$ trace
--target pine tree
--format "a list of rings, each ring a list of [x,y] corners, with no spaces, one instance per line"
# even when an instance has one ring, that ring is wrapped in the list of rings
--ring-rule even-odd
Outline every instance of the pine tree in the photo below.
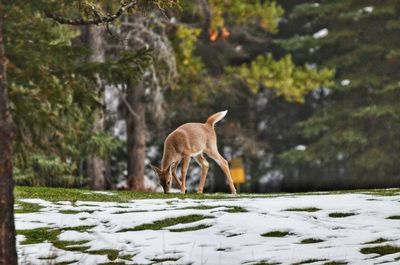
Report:
[[[77,54],[71,48],[71,39],[76,31],[60,26],[56,26],[45,19],[43,13],[61,23],[78,25],[105,24],[112,22],[126,12],[136,8],[144,8],[148,6],[160,6],[175,2],[171,0],[161,1],[145,1],[144,5],[139,5],[134,1],[123,1],[115,14],[105,16],[92,9],[84,18],[72,19],[67,19],[48,11],[67,9],[70,16],[80,13],[79,7],[86,6],[93,7],[94,3],[83,1],[69,2],[59,1],[55,2],[39,1],[28,2],[24,1],[1,1],[0,6],[0,183],[0,264],[12,265],[17,264],[17,256],[15,246],[15,232],[13,208],[13,164],[12,147],[15,130],[11,112],[17,124],[17,133],[16,149],[24,145],[29,153],[34,151],[55,153],[59,157],[73,156],[76,150],[69,150],[71,138],[77,141],[82,132],[91,104],[84,104],[94,101],[87,82],[89,78],[72,66]],[[21,148],[21,163],[26,163],[23,158],[30,157],[23,155],[25,148]]]
[[[399,159],[400,137],[399,117],[400,109],[397,101],[400,91],[398,69],[400,69],[400,24],[398,19],[400,12],[400,1],[312,1],[296,6],[289,18],[289,23],[298,29],[299,34],[283,42],[283,46],[294,54],[295,61],[311,63],[336,68],[336,83],[332,90],[326,90],[319,102],[319,108],[312,117],[297,126],[307,146],[306,150],[291,150],[281,155],[287,175],[286,188],[333,188],[388,187],[400,184],[400,174],[397,164]]]

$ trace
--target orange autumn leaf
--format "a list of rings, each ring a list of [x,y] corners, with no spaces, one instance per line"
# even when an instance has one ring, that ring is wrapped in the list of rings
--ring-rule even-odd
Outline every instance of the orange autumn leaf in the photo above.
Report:
[[[215,42],[218,38],[218,32],[216,30],[212,29],[211,28],[209,38],[211,42]]]
[[[221,37],[224,39],[228,38],[230,35],[230,33],[226,27],[222,27],[221,33]]]

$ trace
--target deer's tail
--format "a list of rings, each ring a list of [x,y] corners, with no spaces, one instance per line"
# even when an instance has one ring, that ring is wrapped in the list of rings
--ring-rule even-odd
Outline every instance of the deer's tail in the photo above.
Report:
[[[213,127],[214,127],[215,123],[216,123],[223,119],[226,115],[228,111],[226,110],[224,111],[223,111],[216,113],[212,115],[207,119],[206,123]]]

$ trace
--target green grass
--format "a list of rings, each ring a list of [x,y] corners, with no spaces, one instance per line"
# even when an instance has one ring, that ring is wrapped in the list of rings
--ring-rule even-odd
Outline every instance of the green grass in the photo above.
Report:
[[[191,193],[183,194],[177,193],[171,194],[157,193],[141,192],[119,191],[111,191],[112,195],[96,193],[86,189],[55,188],[45,187],[37,187],[17,186],[15,189],[15,196],[17,199],[24,198],[40,198],[49,201],[57,202],[58,201],[69,201],[74,202],[78,201],[123,202],[128,202],[137,199],[167,199],[178,198],[183,199],[187,198],[196,199],[227,199],[232,198],[230,194],[221,193],[213,194],[205,194]],[[242,195],[247,197],[246,195]]]
[[[364,192],[368,194],[374,195],[385,196],[393,196],[400,195],[400,189],[398,188],[394,188],[396,189],[374,189],[364,190],[360,190],[358,191]]]
[[[309,260],[305,260],[295,263],[291,264],[293,265],[298,265],[312,263],[323,261],[326,261],[326,259],[307,259]]]
[[[67,246],[74,245],[78,245],[83,244],[89,241],[62,241],[58,240],[58,236],[60,235],[62,231],[71,230],[83,232],[93,227],[94,226],[78,226],[76,227],[68,227],[57,229],[51,228],[45,227],[47,228],[39,228],[27,230],[17,230],[17,234],[23,235],[26,237],[24,241],[21,242],[21,244],[33,244],[42,243],[46,241],[50,242],[56,247],[62,249],[73,251],[73,250],[82,252],[89,248],[85,247],[73,247],[73,249]]]
[[[79,246],[86,243],[90,241],[62,241],[58,240],[53,242],[54,247],[68,251],[75,251],[84,252],[90,248],[91,247],[83,246]]]
[[[207,210],[224,207],[229,209],[222,210],[222,211],[231,213],[248,212],[245,208],[238,206],[229,206],[219,205],[215,206],[203,205],[199,205],[197,206],[192,206],[176,209],[179,210],[186,209],[203,210]]]
[[[79,262],[78,260],[73,260],[71,261],[67,261],[56,263],[54,264],[57,265],[66,265],[74,263]]]
[[[288,231],[270,231],[272,232],[268,232],[261,235],[261,236],[266,237],[284,237],[288,235],[294,235]]]
[[[177,261],[180,259],[178,258],[174,258],[170,257],[172,258],[154,258],[150,260],[153,262],[158,263],[170,261]]]
[[[85,253],[97,255],[107,255],[108,259],[112,261],[113,260],[117,259],[119,255],[120,250],[110,249],[100,249],[102,250],[97,250],[85,251]]]
[[[171,229],[168,231],[175,232],[181,232],[194,231],[204,229],[211,227],[211,225],[207,225],[201,224],[201,225],[189,227],[176,229]]]
[[[195,193],[181,194],[177,193],[171,194],[141,192],[119,191],[110,191],[114,195],[109,195],[91,192],[90,190],[84,189],[55,188],[45,187],[38,187],[16,186],[14,192],[16,199],[29,198],[38,198],[53,202],[62,201],[69,201],[73,202],[78,201],[91,201],[126,202],[137,199],[165,199],[178,198],[183,199],[187,198],[194,199],[232,199],[231,195],[226,193],[206,194],[199,194]],[[356,190],[348,190],[323,192],[309,192],[287,193],[277,193],[259,194],[256,196],[263,198],[273,198],[279,196],[306,195],[337,194],[360,193],[381,196],[392,196],[400,194],[400,189],[360,189]],[[255,195],[242,193],[237,196],[233,199],[253,197]]]
[[[208,210],[217,208],[221,207],[225,207],[223,206],[214,206],[202,205],[198,205],[196,206],[192,206],[181,208],[179,208],[179,210],[186,209],[203,210]]]
[[[60,210],[59,213],[66,214],[76,214],[82,212],[78,210]]]
[[[77,214],[82,212],[86,212],[90,214],[96,211],[94,210],[60,210],[59,213],[66,214]]]
[[[91,247],[83,246],[79,246],[90,241],[61,241],[57,239],[57,238],[61,231],[61,229],[37,228],[38,229],[26,230],[17,230],[18,234],[26,235],[26,240],[20,244],[32,244],[41,243],[47,241],[51,242],[54,247],[67,251],[78,251],[84,253],[102,255],[106,255],[110,260],[114,260],[118,257],[119,251],[110,249],[91,251],[87,250]],[[78,261],[67,261],[69,262],[55,263],[58,264],[68,264],[73,263]],[[43,259],[51,259],[52,257],[42,258]]]
[[[230,209],[224,210],[223,210],[224,212],[233,213],[239,213],[248,212],[245,208],[238,206],[226,206]]]
[[[16,203],[18,207],[18,208],[15,209],[15,213],[26,213],[39,212],[43,207],[37,204],[24,202],[22,201],[17,201]]]
[[[400,215],[393,215],[395,216],[390,216],[385,219],[399,220],[400,220]]]
[[[26,239],[20,244],[33,244],[42,243],[46,241],[52,242],[57,240],[58,235],[62,232],[58,229],[44,228],[35,228],[37,229],[23,230],[17,230],[17,234],[25,235]]]
[[[307,208],[291,208],[284,210],[287,211],[303,212],[316,212],[321,210],[321,209],[314,207],[309,207]]]
[[[262,260],[258,261],[251,261],[243,263],[243,264],[254,265],[279,265],[280,263],[273,262],[269,262],[265,260]]]
[[[70,227],[60,228],[61,231],[63,231],[67,230],[72,231],[85,232],[90,229],[96,226],[94,225],[89,225],[91,226],[87,225],[89,226],[80,226]]]
[[[226,235],[226,237],[233,237],[242,235],[244,233],[234,233]]]
[[[324,242],[324,240],[317,238],[306,238],[308,239],[304,239],[299,243],[304,244],[308,244],[317,243]]]
[[[119,258],[124,260],[131,261],[132,259],[135,255],[127,254],[125,255],[123,255],[119,256]]]
[[[355,213],[347,212],[348,213],[344,212],[332,212],[334,213],[330,213],[328,216],[332,218],[342,218],[356,215]]]
[[[400,252],[400,247],[392,245],[382,245],[384,246],[368,247],[363,248],[359,251],[363,254],[378,254],[382,256],[396,253]]]
[[[118,211],[111,213],[114,214],[121,214],[132,213],[145,212],[149,212],[148,210],[134,210],[128,211],[130,210],[127,210],[123,211]],[[158,211],[165,211],[163,210],[153,210],[150,212]]]
[[[182,216],[173,218],[169,218],[161,220],[154,221],[153,223],[144,224],[131,228],[123,229],[116,232],[120,232],[135,231],[148,230],[160,230],[166,227],[172,226],[178,224],[183,224],[190,223],[202,220],[208,218],[214,218],[210,216],[198,215],[185,215],[187,216]]]
[[[390,241],[390,240],[383,238],[378,238],[378,239],[364,243],[365,244],[375,244],[382,243]]]
[[[245,208],[238,206],[225,206],[221,205],[217,206],[199,205],[197,206],[191,206],[182,208],[168,209],[169,210],[182,210],[186,209],[201,210],[208,210],[224,207],[229,209],[222,210],[223,212],[236,213],[244,212],[248,212]],[[151,211],[143,210],[125,210],[121,211],[117,211],[112,214],[121,214],[132,213],[145,212],[149,212]],[[153,210],[150,212],[159,211],[164,211],[167,209],[162,209],[158,210]]]

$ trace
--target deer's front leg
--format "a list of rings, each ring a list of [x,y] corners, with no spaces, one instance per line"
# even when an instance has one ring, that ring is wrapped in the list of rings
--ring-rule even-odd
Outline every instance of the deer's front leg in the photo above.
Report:
[[[198,193],[203,193],[203,189],[205,184],[206,178],[208,172],[209,166],[209,164],[202,154],[195,158],[196,162],[198,163],[201,168],[201,175],[199,184],[198,189]]]
[[[176,168],[177,170],[178,164],[180,162],[177,162],[172,169],[172,174],[180,189],[181,189],[182,185],[182,183],[176,173]]]
[[[185,156],[183,159],[181,172],[182,180],[181,189],[181,193],[186,193],[186,177],[189,164],[190,160],[190,156]]]

